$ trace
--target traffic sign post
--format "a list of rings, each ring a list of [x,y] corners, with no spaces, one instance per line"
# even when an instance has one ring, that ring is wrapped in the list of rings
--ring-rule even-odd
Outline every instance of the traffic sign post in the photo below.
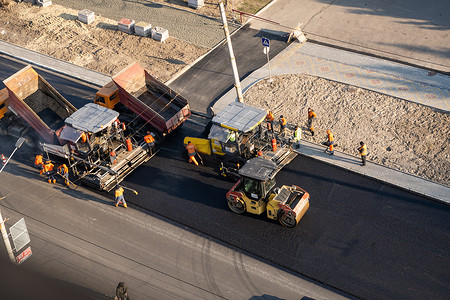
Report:
[[[269,72],[269,78],[268,82],[272,82],[274,80],[271,78],[270,61],[269,57],[270,45],[270,40],[268,38],[262,37],[262,44],[264,47],[263,51],[267,56]]]

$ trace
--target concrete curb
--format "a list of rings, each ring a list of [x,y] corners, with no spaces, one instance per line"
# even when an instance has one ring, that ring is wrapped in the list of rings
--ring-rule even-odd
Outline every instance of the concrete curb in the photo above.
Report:
[[[65,61],[43,54],[0,40],[0,53],[23,61],[53,71],[93,84],[97,85],[100,87],[111,81],[111,77],[108,75],[81,67]]]
[[[418,194],[450,206],[450,187],[422,178],[418,176],[390,168],[368,160],[366,166],[361,166],[359,157],[353,156],[336,150],[334,155],[324,154],[325,147],[308,141],[302,140],[301,145],[299,150],[293,150],[301,155],[312,158],[325,163],[331,165],[356,173],[383,183],[391,185],[413,193]]]

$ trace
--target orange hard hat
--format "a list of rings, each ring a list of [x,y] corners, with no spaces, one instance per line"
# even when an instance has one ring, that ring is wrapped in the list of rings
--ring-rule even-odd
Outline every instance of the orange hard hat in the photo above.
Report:
[[[326,130],[328,131],[325,133],[329,134],[330,132],[330,130]]]

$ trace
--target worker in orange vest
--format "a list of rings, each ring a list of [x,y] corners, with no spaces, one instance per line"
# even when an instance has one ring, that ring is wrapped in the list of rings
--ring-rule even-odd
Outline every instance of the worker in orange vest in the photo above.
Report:
[[[186,147],[188,153],[189,159],[189,163],[194,162],[194,164],[198,166],[198,163],[195,157],[198,151],[194,144],[191,143],[191,141],[188,141],[188,143]]]
[[[327,130],[327,141],[323,143],[325,145],[329,147],[329,151],[328,149],[325,150],[325,154],[328,150],[330,153],[328,154],[333,155],[334,153],[334,136],[330,130]]]
[[[86,143],[87,141],[87,137],[85,132],[83,132],[80,137],[81,137],[81,139],[82,143]]]
[[[144,135],[144,140],[148,148],[149,153],[152,155],[154,151],[155,141],[154,137],[151,135],[150,131],[147,131],[147,135],[145,137]]]
[[[117,163],[116,154],[114,150],[110,149],[110,160],[112,166],[114,164]]]
[[[53,172],[54,166],[54,165],[51,161],[47,159],[44,163],[43,166],[43,171],[44,175],[48,176],[48,183],[56,183],[56,180],[54,176],[54,170]]]
[[[287,124],[287,122],[285,118],[284,118],[282,114],[279,119],[280,127],[280,132],[279,132],[281,136],[285,136],[285,132]]]
[[[363,141],[360,142],[360,148],[359,146],[358,150],[361,156],[362,162],[362,166],[365,166],[366,164],[367,148],[367,147]]]
[[[315,131],[314,133],[313,121],[316,116],[317,118],[317,114],[310,108],[308,108],[308,127],[310,131],[312,136],[314,136]]]
[[[267,126],[267,127],[269,131],[273,132],[273,126],[274,116],[272,112],[270,111],[269,110],[266,116]]]
[[[124,191],[124,190],[121,186],[117,186],[116,190],[115,191],[115,198],[116,202],[115,206],[118,207],[118,206],[121,202],[125,208],[127,208],[127,204],[126,203],[123,195]]]
[[[57,170],[58,174],[60,174],[64,179],[65,184],[68,186],[69,186],[69,171],[68,167],[64,164],[60,166],[59,166]]]
[[[43,163],[43,156],[38,154],[39,155],[36,155],[34,164],[35,164],[36,167],[40,168],[41,172],[42,171]],[[41,173],[42,175],[42,172]]]

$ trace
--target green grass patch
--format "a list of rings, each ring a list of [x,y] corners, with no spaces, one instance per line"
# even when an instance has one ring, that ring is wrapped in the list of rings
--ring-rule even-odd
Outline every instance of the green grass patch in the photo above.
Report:
[[[272,1],[270,0],[245,0],[237,9],[244,12],[252,14],[254,14],[264,7],[266,5]]]

